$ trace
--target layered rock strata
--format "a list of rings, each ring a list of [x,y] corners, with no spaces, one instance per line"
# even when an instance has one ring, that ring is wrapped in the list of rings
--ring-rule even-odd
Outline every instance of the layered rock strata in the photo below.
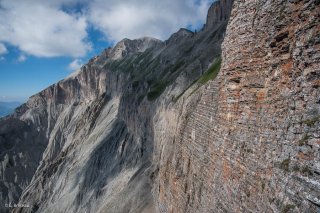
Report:
[[[232,13],[222,48],[222,68],[216,80],[205,85],[197,95],[202,95],[197,104],[193,104],[194,109],[184,114],[185,121],[179,123],[179,127],[171,138],[158,141],[161,147],[159,169],[158,185],[154,189],[157,194],[160,212],[319,212],[320,200],[320,103],[319,99],[320,95],[320,47],[319,38],[320,32],[319,1],[256,1],[252,0],[244,1],[234,1]],[[198,97],[184,97],[190,103]]]

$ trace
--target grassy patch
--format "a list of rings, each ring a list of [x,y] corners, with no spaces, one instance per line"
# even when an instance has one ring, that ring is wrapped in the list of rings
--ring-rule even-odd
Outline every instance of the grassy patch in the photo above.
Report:
[[[304,166],[301,171],[303,174],[303,175],[308,176],[312,176],[312,172],[308,166]]]
[[[310,137],[309,135],[305,134],[301,140],[300,139],[298,145],[300,146],[307,145],[307,142]]]
[[[293,171],[297,172],[301,170],[300,169],[298,165],[296,163],[293,167]]]
[[[158,98],[166,88],[168,86],[168,82],[161,82],[157,84],[152,87],[151,88],[150,92],[147,95],[148,100],[151,101],[152,101]]]
[[[185,63],[184,61],[179,61],[181,62],[177,62],[175,66],[174,65],[170,72],[173,73],[179,69],[186,64]]]
[[[303,123],[310,127],[314,126],[316,122],[320,121],[320,116],[318,116],[314,117],[314,118],[303,121]]]
[[[290,204],[286,204],[282,210],[281,212],[284,213],[288,213],[290,210],[295,208],[295,205]]]
[[[262,191],[264,191],[265,187],[265,180],[263,180],[261,184]]]
[[[172,83],[177,77],[179,73],[182,69],[181,68],[185,65],[184,61],[177,62],[175,65],[170,67],[166,69],[162,72],[158,72],[158,70],[160,66],[160,60],[161,59],[157,58],[148,66],[149,72],[148,70],[149,75],[146,75],[145,79],[146,79],[149,86],[150,86],[150,90],[147,95],[148,101],[152,101],[156,99],[165,91],[166,87]]]
[[[247,197],[250,197],[250,191],[247,187],[247,189],[245,189],[245,193]]]
[[[140,82],[141,81],[135,80],[134,80],[132,84],[133,89],[134,88],[137,88],[139,86]]]
[[[106,64],[105,67],[106,67],[112,70],[112,71],[116,71],[116,70],[121,63],[121,61],[119,60],[113,60],[115,61],[111,61],[111,62]]]
[[[144,93],[142,96],[141,94],[138,98],[138,103],[140,104],[143,100],[145,96]]]
[[[284,159],[281,163],[280,165],[280,169],[281,169],[288,172],[289,170],[289,165],[291,160],[289,159],[291,158],[286,158],[288,159]]]
[[[221,65],[221,61],[222,63],[221,57],[218,57],[216,60],[206,72],[191,84],[181,93],[174,99],[174,102],[178,101],[185,93],[188,89],[196,83],[204,84],[210,80],[216,79],[215,78],[219,72]],[[191,95],[201,86],[198,86],[198,87],[193,90],[195,91],[192,91],[190,95]]]
[[[190,87],[191,87],[198,81],[196,80],[194,81],[182,92],[176,97],[175,97],[173,101],[176,102],[184,95],[186,91],[190,89]]]
[[[204,84],[210,80],[216,79],[214,78],[217,76],[221,66],[221,62],[222,62],[221,58],[219,57],[211,66],[199,79],[198,82],[202,84]]]
[[[187,55],[188,54],[191,53],[192,49],[193,51],[194,45],[192,45],[190,46],[185,48],[184,51]]]

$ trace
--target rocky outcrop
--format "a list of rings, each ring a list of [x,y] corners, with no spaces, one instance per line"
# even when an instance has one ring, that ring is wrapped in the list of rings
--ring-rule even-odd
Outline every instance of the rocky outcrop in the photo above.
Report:
[[[144,37],[144,38],[132,40],[128,39],[124,39],[117,43],[115,47],[107,49],[105,53],[106,57],[107,58],[115,60],[122,59],[127,56],[135,53],[142,52],[146,51],[147,49],[158,45],[160,46],[163,43],[160,40],[148,37]]]
[[[177,109],[185,113],[185,121],[180,121],[179,127],[172,136],[159,140],[160,154],[158,185],[154,189],[157,194],[161,212],[319,212],[320,181],[319,170],[320,109],[319,68],[320,64],[319,27],[319,1],[248,1],[235,1],[222,52],[222,69],[216,80],[205,85],[199,93],[189,97],[185,96],[185,102],[197,100],[196,95],[202,95],[197,104],[188,104],[189,109],[193,106],[193,111]],[[171,124],[167,119],[166,124]]]
[[[230,16],[231,10],[230,8],[232,8],[233,0],[220,0],[214,2],[209,9],[208,16],[207,14],[207,19],[206,23],[205,28],[209,28],[213,26],[214,26],[222,21],[228,21],[228,20]]]
[[[186,38],[190,37],[189,38],[193,36],[194,34],[193,32],[187,29],[181,28],[180,30],[175,33],[171,35],[169,39],[168,39],[166,43],[168,44],[166,45],[172,45],[182,39]]]

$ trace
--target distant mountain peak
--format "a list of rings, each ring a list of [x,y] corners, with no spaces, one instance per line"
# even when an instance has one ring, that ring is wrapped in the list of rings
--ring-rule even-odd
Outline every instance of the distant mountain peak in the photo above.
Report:
[[[126,38],[120,41],[112,48],[108,48],[106,51],[106,57],[115,60],[120,59],[128,55],[139,52],[143,52],[147,49],[153,47],[162,43],[162,41],[158,39],[150,37],[141,37],[143,38],[133,39],[133,40]]]
[[[232,7],[233,1],[235,0],[221,0],[219,1],[215,1],[210,7],[208,12],[207,19],[205,27],[205,29],[210,28],[218,23],[223,21],[227,21],[229,19]]]
[[[194,34],[193,32],[185,28],[181,28],[175,33],[173,33],[167,41],[168,45],[169,44],[173,42],[175,42],[180,39],[188,37],[192,37]]]

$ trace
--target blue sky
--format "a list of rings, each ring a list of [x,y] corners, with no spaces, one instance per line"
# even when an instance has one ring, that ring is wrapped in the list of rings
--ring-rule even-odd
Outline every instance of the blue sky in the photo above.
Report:
[[[92,57],[98,54],[104,49],[125,38],[135,39],[144,36],[149,36],[164,40],[183,26],[192,29],[199,29],[205,22],[207,11],[213,0],[125,0],[121,1],[115,0],[55,0],[51,1],[35,0],[0,0],[0,101],[26,101],[28,97],[42,90],[69,75]]]
[[[1,56],[0,63],[0,101],[9,101],[7,102],[16,101],[23,102],[27,100],[27,98],[66,77],[72,73],[76,67],[70,67],[70,65],[75,59],[69,56],[47,57],[39,57],[27,54],[23,60],[21,60],[21,52],[17,47],[10,45],[6,45],[7,53]],[[89,30],[90,40],[94,46],[85,56],[78,60],[84,64],[92,57],[99,54],[106,48],[114,44],[105,39],[101,32],[97,31],[92,28]]]

